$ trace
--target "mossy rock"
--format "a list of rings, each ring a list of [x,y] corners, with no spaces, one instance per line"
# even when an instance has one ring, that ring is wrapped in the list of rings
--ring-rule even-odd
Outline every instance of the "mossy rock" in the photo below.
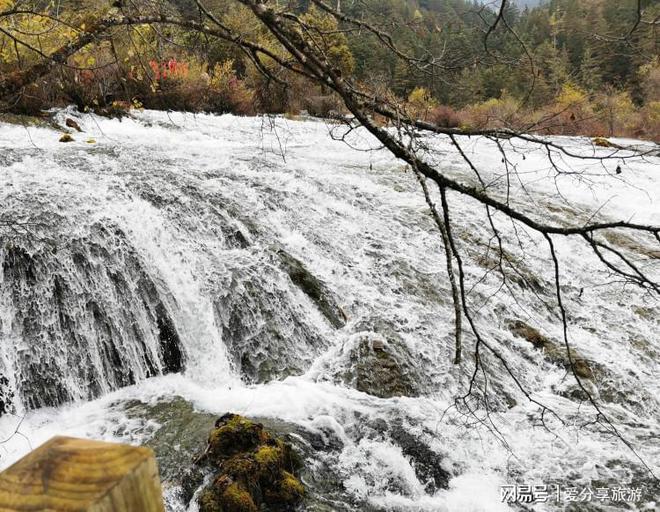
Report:
[[[592,143],[597,146],[600,147],[608,148],[613,147],[613,145],[607,138],[601,137],[596,137],[592,139]]]
[[[226,486],[220,497],[223,512],[258,512],[258,509],[255,503],[250,492],[242,485],[234,482]]]
[[[284,471],[277,484],[266,490],[265,499],[269,504],[277,506],[286,507],[288,504],[297,503],[301,501],[304,495],[304,488],[301,482],[292,474]]]
[[[228,414],[220,418],[216,423],[216,427],[211,433],[209,439],[209,454],[219,462],[233,455],[254,450],[261,445],[267,440],[267,434],[263,431],[263,426],[239,415]]]
[[[60,137],[59,142],[64,143],[74,142],[74,139],[70,134],[66,133]]]
[[[223,509],[216,492],[213,487],[208,487],[199,495],[198,499],[198,503],[200,511],[207,512],[223,512]]]
[[[201,512],[258,512],[258,508],[253,499],[251,494],[243,484],[232,481],[229,477],[220,477],[214,484],[203,491],[198,498],[198,504]]]
[[[304,487],[294,473],[300,467],[290,445],[268,433],[261,424],[235,414],[227,413],[216,421],[215,428],[210,432],[205,460],[218,472],[212,484],[201,493],[198,499],[200,512],[256,512],[263,509],[270,510],[294,510],[304,497]]]

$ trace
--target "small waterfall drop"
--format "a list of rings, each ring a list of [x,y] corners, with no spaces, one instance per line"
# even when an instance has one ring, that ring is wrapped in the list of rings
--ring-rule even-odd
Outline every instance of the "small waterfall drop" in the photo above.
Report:
[[[623,474],[648,482],[628,448],[597,429],[573,428],[573,420],[589,412],[561,362],[561,334],[552,305],[554,276],[544,241],[514,229],[501,215],[493,220],[510,242],[508,255],[518,266],[508,283],[519,299],[514,302],[493,270],[492,235],[481,210],[458,194],[449,194],[476,323],[533,395],[570,421],[549,432],[539,428],[537,407],[519,390],[495,358],[484,355],[488,365],[491,417],[514,453],[453,407],[471,381],[470,363],[453,365],[453,312],[441,241],[414,176],[359,129],[352,132],[351,146],[375,151],[354,151],[329,136],[330,127],[319,121],[290,122],[280,117],[266,131],[260,119],[145,111],[117,121],[68,111],[57,113],[59,125],[72,115],[86,133],[70,144],[60,144],[56,129],[0,124],[0,433],[10,435],[21,421],[22,434],[3,446],[0,463],[6,465],[52,435],[65,434],[166,446],[169,469],[188,462],[188,452],[168,449],[184,431],[204,439],[208,431],[192,431],[228,411],[270,420],[298,438],[315,463],[310,466],[322,499],[331,499],[333,510],[480,512],[507,511],[495,505],[501,484],[544,482],[569,474],[613,484]],[[586,247],[558,237],[556,246],[562,260],[562,288],[570,318],[570,342],[589,365],[593,392],[642,455],[657,468],[660,396],[657,304],[638,290],[613,286]],[[578,163],[590,172],[588,184],[568,174],[548,179],[547,156],[521,144],[511,149],[522,183],[511,183],[511,198],[530,211],[547,206],[546,216],[554,222],[592,213],[657,224],[657,157],[626,161],[627,189],[595,160]],[[498,148],[486,139],[472,138],[463,145],[495,187],[504,186]],[[467,182],[472,175],[444,138],[430,139],[447,175]],[[541,350],[520,333],[541,331],[553,352]],[[561,139],[576,152],[594,151],[589,141]],[[610,241],[624,251],[632,243],[626,234]],[[465,333],[465,354],[470,353],[475,339]],[[184,511],[175,495],[170,511]],[[539,202],[527,204],[529,191]],[[83,142],[90,134],[98,143]]]

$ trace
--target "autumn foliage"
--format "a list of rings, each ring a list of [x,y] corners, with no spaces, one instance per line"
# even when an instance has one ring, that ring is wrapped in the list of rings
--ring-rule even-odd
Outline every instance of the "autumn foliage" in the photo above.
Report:
[[[557,0],[523,12],[509,2],[505,17],[523,41],[529,55],[498,32],[492,36],[489,58],[484,59],[481,20],[470,18],[471,4],[462,0],[444,4],[433,2],[413,8],[402,0],[368,2],[370,11],[358,2],[345,4],[346,13],[358,18],[369,13],[389,21],[393,43],[402,53],[423,60],[432,54],[458,55],[471,65],[458,65],[429,76],[385,51],[381,40],[360,31],[345,30],[334,17],[314,7],[299,10],[313,44],[324,54],[336,72],[381,93],[400,105],[404,115],[443,127],[504,127],[550,134],[605,136],[625,136],[660,140],[660,62],[649,27],[640,26],[633,51],[623,43],[602,44],[603,39],[588,36],[591,29],[607,34],[629,29],[629,2]],[[321,85],[313,84],[265,59],[260,70],[247,55],[225,41],[202,37],[183,28],[134,25],[83,48],[44,79],[25,88],[22,94],[0,108],[28,114],[73,103],[83,110],[113,111],[115,105],[239,114],[282,113],[332,117],[342,113],[342,103]],[[16,14],[4,18],[1,13],[19,4],[12,0],[0,0],[0,79],[32,65],[84,32],[92,20],[109,12],[110,3],[81,0],[63,0],[57,4],[24,0],[20,5],[42,9],[43,15]],[[226,26],[240,34],[246,34],[275,55],[285,55],[279,42],[255,22],[238,1],[210,0]],[[512,55],[508,64],[492,57],[505,52]],[[21,36],[19,45],[9,35]],[[271,70],[282,76],[268,76]]]

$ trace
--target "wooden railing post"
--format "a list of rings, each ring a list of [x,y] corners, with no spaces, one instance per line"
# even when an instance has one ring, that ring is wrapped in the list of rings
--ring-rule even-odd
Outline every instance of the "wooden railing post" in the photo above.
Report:
[[[55,437],[30,453],[0,474],[0,511],[41,511],[112,512],[164,512],[163,502],[157,464],[152,450],[148,448],[64,437]]]

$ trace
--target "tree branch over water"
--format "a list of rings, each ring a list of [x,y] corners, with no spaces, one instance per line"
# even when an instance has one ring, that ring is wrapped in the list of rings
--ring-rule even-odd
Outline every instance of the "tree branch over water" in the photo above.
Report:
[[[322,30],[299,12],[282,3],[259,0],[236,0],[277,45],[265,44],[263,35],[239,33],[201,0],[195,0],[200,12],[200,19],[150,11],[148,4],[143,15],[133,12],[140,4],[105,16],[84,26],[72,40],[25,69],[0,77],[0,99],[16,95],[57,68],[66,65],[68,59],[88,46],[113,37],[116,28],[135,26],[170,26],[221,40],[235,46],[247,55],[260,73],[269,80],[286,85],[296,78],[330,91],[341,100],[345,111],[334,117],[353,131],[357,126],[367,131],[394,156],[413,170],[440,234],[454,309],[454,362],[458,365],[468,364],[462,356],[467,350],[466,333],[473,342],[467,393],[456,399],[456,406],[477,418],[478,412],[471,400],[475,393],[480,393],[477,403],[486,409],[486,418],[479,421],[497,433],[487,396],[488,358],[503,367],[516,386],[530,402],[538,406],[541,420],[546,429],[546,414],[563,422],[559,414],[534,396],[492,340],[487,339],[478,321],[467,281],[466,268],[469,255],[458,239],[459,220],[453,202],[460,195],[484,215],[484,224],[495,242],[492,248],[497,256],[492,271],[500,276],[503,288],[515,302],[523,300],[511,284],[511,272],[520,273],[507,247],[520,245],[520,238],[507,238],[496,224],[495,217],[503,218],[517,230],[527,230],[548,244],[553,266],[554,314],[562,327],[563,339],[571,373],[595,412],[597,423],[620,439],[632,450],[650,473],[650,469],[584,383],[576,366],[569,337],[570,313],[563,299],[561,269],[564,264],[555,242],[563,237],[586,246],[602,268],[624,282],[643,289],[657,299],[660,294],[660,284],[655,276],[643,267],[650,246],[660,249],[660,226],[623,219],[574,218],[551,222],[543,210],[533,211],[510,195],[510,182],[520,178],[510,164],[505,143],[519,141],[544,151],[555,179],[566,172],[557,161],[559,157],[569,159],[577,169],[569,171],[579,176],[578,162],[587,161],[615,166],[620,161],[657,155],[657,147],[635,152],[620,148],[600,149],[592,154],[581,154],[563,141],[511,128],[453,128],[440,126],[416,117],[404,103],[355,78],[340,67],[328,39],[341,31],[364,30],[379,41],[383,49],[401,62],[423,73],[441,73],[455,64],[446,63],[442,54],[434,56],[430,48],[422,57],[410,55],[397,46],[391,35],[371,20],[353,18],[321,0],[312,0],[313,4],[336,23],[337,29]],[[463,148],[466,137],[483,137],[495,142],[502,154],[507,184],[506,194],[488,187],[482,177],[485,173]],[[433,152],[424,142],[427,137],[446,140],[476,181],[458,177],[442,164],[434,162],[427,155]],[[495,35],[500,23],[506,27],[507,1],[503,0],[483,38],[484,52],[490,54],[489,39]],[[607,240],[606,236],[620,233],[634,234],[633,246],[623,251]],[[38,11],[10,10],[0,14],[0,19],[15,16],[42,16]],[[646,22],[639,6],[634,25],[627,38]],[[9,33],[18,44],[24,44],[19,35]],[[436,207],[434,197],[440,197],[440,206]],[[534,61],[529,64],[534,74]]]

